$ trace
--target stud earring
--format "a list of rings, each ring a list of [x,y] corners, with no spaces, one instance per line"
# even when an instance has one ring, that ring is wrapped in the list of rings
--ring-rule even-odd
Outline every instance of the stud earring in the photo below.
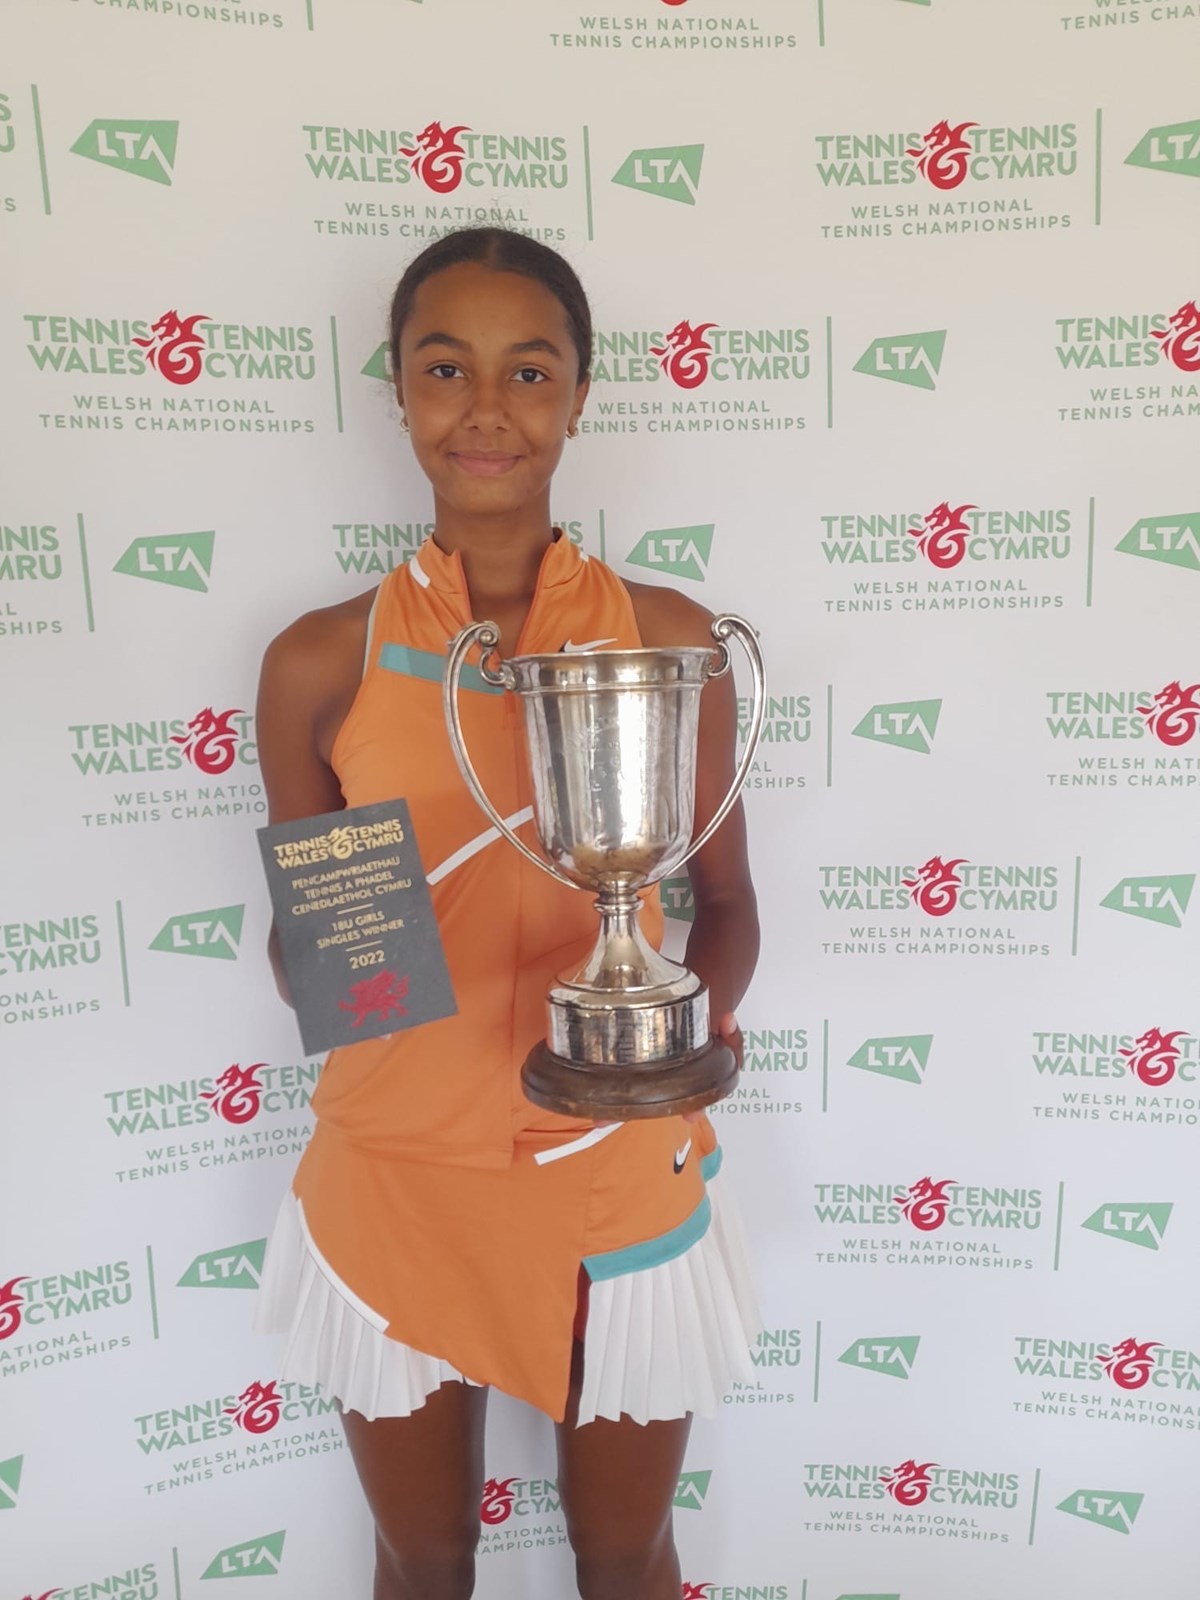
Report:
[[[574,439],[577,435],[578,430],[577,423],[573,421],[568,427],[567,432],[567,437],[570,439]]]
[[[409,424],[406,416],[402,412],[400,419],[400,426],[403,432],[409,432]]]

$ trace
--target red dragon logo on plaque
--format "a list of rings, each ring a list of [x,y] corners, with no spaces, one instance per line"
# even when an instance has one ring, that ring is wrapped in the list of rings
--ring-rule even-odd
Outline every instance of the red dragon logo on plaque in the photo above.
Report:
[[[957,565],[964,559],[966,538],[971,532],[970,525],[962,520],[964,512],[978,508],[974,504],[965,503],[952,509],[947,502],[942,502],[924,516],[922,528],[909,528],[908,535],[918,541],[918,550],[938,569],[948,569]]]
[[[954,910],[958,899],[958,889],[962,887],[962,880],[955,875],[955,869],[966,863],[967,858],[957,858],[944,864],[939,856],[933,856],[918,869],[915,879],[902,878],[902,884],[910,889],[911,898],[923,913],[930,916],[943,916]]]
[[[906,153],[917,159],[918,171],[941,191],[956,188],[965,179],[971,148],[970,142],[963,137],[964,131],[979,124],[967,120],[953,127],[944,119],[935,124],[924,137],[921,146],[917,148],[907,147]]]
[[[201,1098],[207,1101],[217,1116],[230,1123],[238,1125],[254,1120],[261,1107],[261,1097],[265,1087],[257,1080],[256,1073],[267,1065],[264,1061],[242,1069],[239,1064],[232,1064],[218,1077],[214,1090],[201,1092]]]
[[[703,335],[719,324],[713,323],[701,324],[694,328],[685,320],[680,322],[667,334],[664,346],[650,346],[651,353],[659,358],[660,367],[673,382],[686,389],[696,388],[705,381],[709,372],[709,358],[714,351]]]
[[[1155,694],[1151,705],[1140,705],[1136,708],[1146,719],[1150,730],[1159,741],[1168,746],[1175,747],[1187,743],[1195,736],[1200,718],[1200,704],[1195,697],[1200,688],[1200,682],[1184,688],[1176,679]]]
[[[1120,1387],[1127,1390],[1135,1390],[1147,1385],[1155,1359],[1150,1353],[1153,1349],[1162,1347],[1160,1341],[1148,1341],[1139,1344],[1131,1337],[1112,1347],[1109,1356],[1101,1358],[1100,1365],[1107,1375]]]
[[[144,349],[149,364],[167,380],[178,385],[190,384],[200,375],[202,368],[202,353],[205,343],[203,335],[197,332],[197,325],[210,320],[206,313],[181,319],[175,310],[170,310],[151,325],[151,335],[148,339],[134,338],[134,344]]]
[[[399,979],[391,971],[384,971],[353,985],[350,990],[350,1000],[339,1001],[339,1009],[355,1012],[351,1027],[358,1027],[373,1013],[379,1013],[380,1021],[386,1021],[392,1015],[407,1016],[407,1007],[402,1003],[409,995],[409,979],[407,975]]]
[[[235,1407],[224,1408],[224,1414],[232,1417],[236,1425],[248,1432],[256,1435],[268,1433],[277,1425],[280,1419],[283,1399],[277,1392],[277,1380],[266,1385],[256,1382],[251,1383],[241,1394]]]
[[[1179,369],[1186,372],[1200,372],[1200,310],[1193,299],[1186,303],[1170,316],[1168,329],[1162,330],[1151,330],[1153,337],[1162,341],[1161,348],[1164,355]]]
[[[480,1515],[483,1522],[491,1526],[499,1525],[507,1520],[513,1512],[514,1496],[511,1486],[520,1480],[516,1476],[505,1480],[488,1479],[485,1483],[482,1494]]]
[[[941,1180],[935,1183],[928,1177],[922,1177],[905,1192],[895,1196],[895,1203],[900,1206],[902,1215],[919,1231],[930,1232],[940,1228],[945,1222],[950,1199],[945,1191],[958,1180],[953,1179]]]
[[[409,158],[411,169],[416,177],[435,193],[442,194],[453,192],[461,182],[466,152],[458,141],[458,134],[470,130],[468,125],[458,125],[444,130],[439,122],[433,120],[417,136],[416,147],[401,147],[401,153]]]
[[[229,722],[233,716],[242,714],[241,708],[232,708],[218,715],[210,706],[202,709],[187,723],[185,733],[171,736],[171,742],[182,747],[185,755],[200,770],[209,775],[219,775],[229,770],[234,764],[238,734]]]
[[[931,1487],[930,1470],[939,1464],[932,1461],[921,1464],[910,1458],[887,1473],[881,1474],[880,1479],[887,1491],[899,1504],[909,1507],[920,1505],[927,1499]]]
[[[1178,1065],[1179,1051],[1175,1041],[1187,1035],[1186,1030],[1177,1030],[1164,1034],[1157,1028],[1151,1028],[1137,1038],[1132,1049],[1120,1049],[1118,1053],[1128,1060],[1130,1069],[1144,1085],[1161,1088],[1174,1078]]]

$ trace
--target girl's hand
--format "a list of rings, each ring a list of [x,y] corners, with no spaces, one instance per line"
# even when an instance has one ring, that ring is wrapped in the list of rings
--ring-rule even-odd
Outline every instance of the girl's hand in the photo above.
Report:
[[[718,1026],[717,1035],[734,1051],[739,1071],[742,1070],[744,1057],[743,1039],[734,1013],[728,1013],[722,1017]],[[705,1114],[704,1110],[683,1113],[683,1120],[696,1123]]]

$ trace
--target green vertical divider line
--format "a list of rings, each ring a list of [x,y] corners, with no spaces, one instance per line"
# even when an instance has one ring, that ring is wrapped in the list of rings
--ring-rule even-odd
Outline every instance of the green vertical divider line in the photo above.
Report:
[[[587,238],[591,242],[594,238],[593,225],[593,210],[590,162],[589,128],[585,124],[582,131],[583,137],[583,144],[585,189],[587,220]]]
[[[1036,1468],[1035,1477],[1028,1541],[1031,1546],[1034,1541],[1034,1537],[1040,1484],[1040,1468]]]
[[[118,936],[118,943],[121,966],[124,1004],[127,1009],[131,1004],[128,972],[125,936],[123,922],[123,911],[121,901],[115,901]]]
[[[1089,497],[1088,516],[1088,532],[1085,605],[1091,608],[1093,595],[1093,571],[1094,549],[1095,519],[1095,497]]]
[[[817,0],[818,26],[818,41],[819,47],[824,47],[826,43],[825,30],[824,0]]]
[[[83,513],[77,513],[77,526],[80,549],[82,577],[83,576],[88,625],[89,632],[95,632],[95,625],[89,566],[87,552]]]
[[[340,376],[340,369],[336,317],[331,314],[330,325],[337,424],[337,432],[344,433],[344,422]]]
[[[833,684],[828,684],[827,688],[826,753],[826,787],[832,787],[833,777],[833,705],[834,693]]]
[[[598,511],[599,534],[600,546],[600,558],[602,562],[606,562],[606,537],[604,512],[602,508]]]
[[[808,1588],[808,1581],[806,1577],[802,1582],[801,1596],[799,1600],[807,1600]]]
[[[832,350],[833,338],[832,316],[826,316],[826,338],[827,418],[826,426],[829,430],[833,427],[833,354]]]
[[[308,31],[314,31],[314,0],[306,0],[307,23]]]
[[[148,1280],[151,1305],[153,1337],[156,1341],[160,1338],[152,1249],[151,1245],[146,1246]]]
[[[181,1584],[180,1579],[179,1556],[177,1547],[172,1547],[175,1595],[175,1600],[182,1600]]]
[[[1095,126],[1095,197],[1094,222],[1098,226],[1101,221],[1102,170],[1101,150],[1102,146],[1102,110],[1097,107]]]
[[[1065,1182],[1060,1180],[1058,1189],[1053,1270],[1058,1272],[1060,1261],[1062,1225],[1064,1208]]]
[[[1081,856],[1075,857],[1072,930],[1071,955],[1075,956],[1078,952],[1078,940],[1081,888]]]
[[[31,96],[33,117],[41,180],[44,212],[47,216],[51,214],[51,204],[38,90],[36,85],[31,85]]]
[[[822,1112],[827,1112],[828,1094],[829,1036],[829,1020],[824,1018],[822,1026]]]
[[[814,1348],[814,1377],[813,1398],[814,1404],[819,1401],[820,1352],[821,1342],[821,1324],[819,1320],[816,1325]]]

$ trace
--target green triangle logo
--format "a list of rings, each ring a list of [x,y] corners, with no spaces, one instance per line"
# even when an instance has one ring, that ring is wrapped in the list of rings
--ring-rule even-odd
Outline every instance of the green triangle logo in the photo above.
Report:
[[[1126,159],[1127,164],[1173,173],[1200,177],[1200,121],[1190,121],[1149,129]]]
[[[1172,1203],[1123,1203],[1113,1202],[1102,1205],[1081,1225],[1086,1229],[1156,1251],[1159,1250],[1173,1207]]]
[[[910,1377],[920,1341],[920,1336],[857,1339],[838,1359],[840,1363],[906,1380]]]
[[[254,1289],[259,1286],[265,1255],[267,1240],[263,1238],[198,1255],[178,1281],[178,1287]]]
[[[237,905],[177,916],[169,920],[150,944],[149,949],[161,952],[228,960],[237,960],[245,906]]]
[[[662,879],[659,884],[660,901],[664,916],[669,919],[689,923],[694,922],[694,899],[690,880],[686,873]]]
[[[903,1081],[918,1084],[923,1082],[933,1035],[900,1036],[867,1039],[849,1059],[847,1065]]]
[[[647,531],[626,558],[628,563],[700,582],[704,581],[710,557],[715,524]]]
[[[945,330],[881,338],[874,341],[855,364],[853,370],[871,376],[928,390],[934,390],[941,363],[946,334]]]
[[[709,1488],[712,1472],[706,1471],[685,1473],[680,1476],[673,1502],[675,1508],[701,1510]]]
[[[1195,880],[1195,874],[1189,875],[1124,878],[1100,903],[1103,907],[1179,929],[1190,900]]]
[[[208,593],[207,580],[211,574],[215,531],[205,531],[158,537],[136,538],[112,568],[118,573],[203,593]]]
[[[941,699],[876,705],[871,708],[852,731],[853,735],[923,754],[930,754],[942,704]]]
[[[1200,512],[1186,514],[1142,519],[1134,525],[1115,547],[1117,551],[1194,570],[1200,570]]]
[[[169,186],[172,182],[179,122],[99,119],[91,123],[71,147],[72,153],[145,179]]]
[[[694,206],[699,182],[704,149],[703,144],[633,150],[612,179],[613,183],[681,203]]]
[[[379,346],[361,369],[361,374],[391,385],[393,381],[393,377],[390,366],[390,356],[388,343],[384,341]]]
[[[285,1531],[249,1540],[219,1552],[201,1575],[201,1579],[274,1575],[280,1571]]]
[[[1144,1497],[1141,1493],[1100,1490],[1079,1490],[1074,1492],[1056,1507],[1059,1511],[1127,1535],[1131,1532]]]
[[[23,1463],[23,1455],[0,1461],[0,1511],[14,1508],[17,1503]]]

